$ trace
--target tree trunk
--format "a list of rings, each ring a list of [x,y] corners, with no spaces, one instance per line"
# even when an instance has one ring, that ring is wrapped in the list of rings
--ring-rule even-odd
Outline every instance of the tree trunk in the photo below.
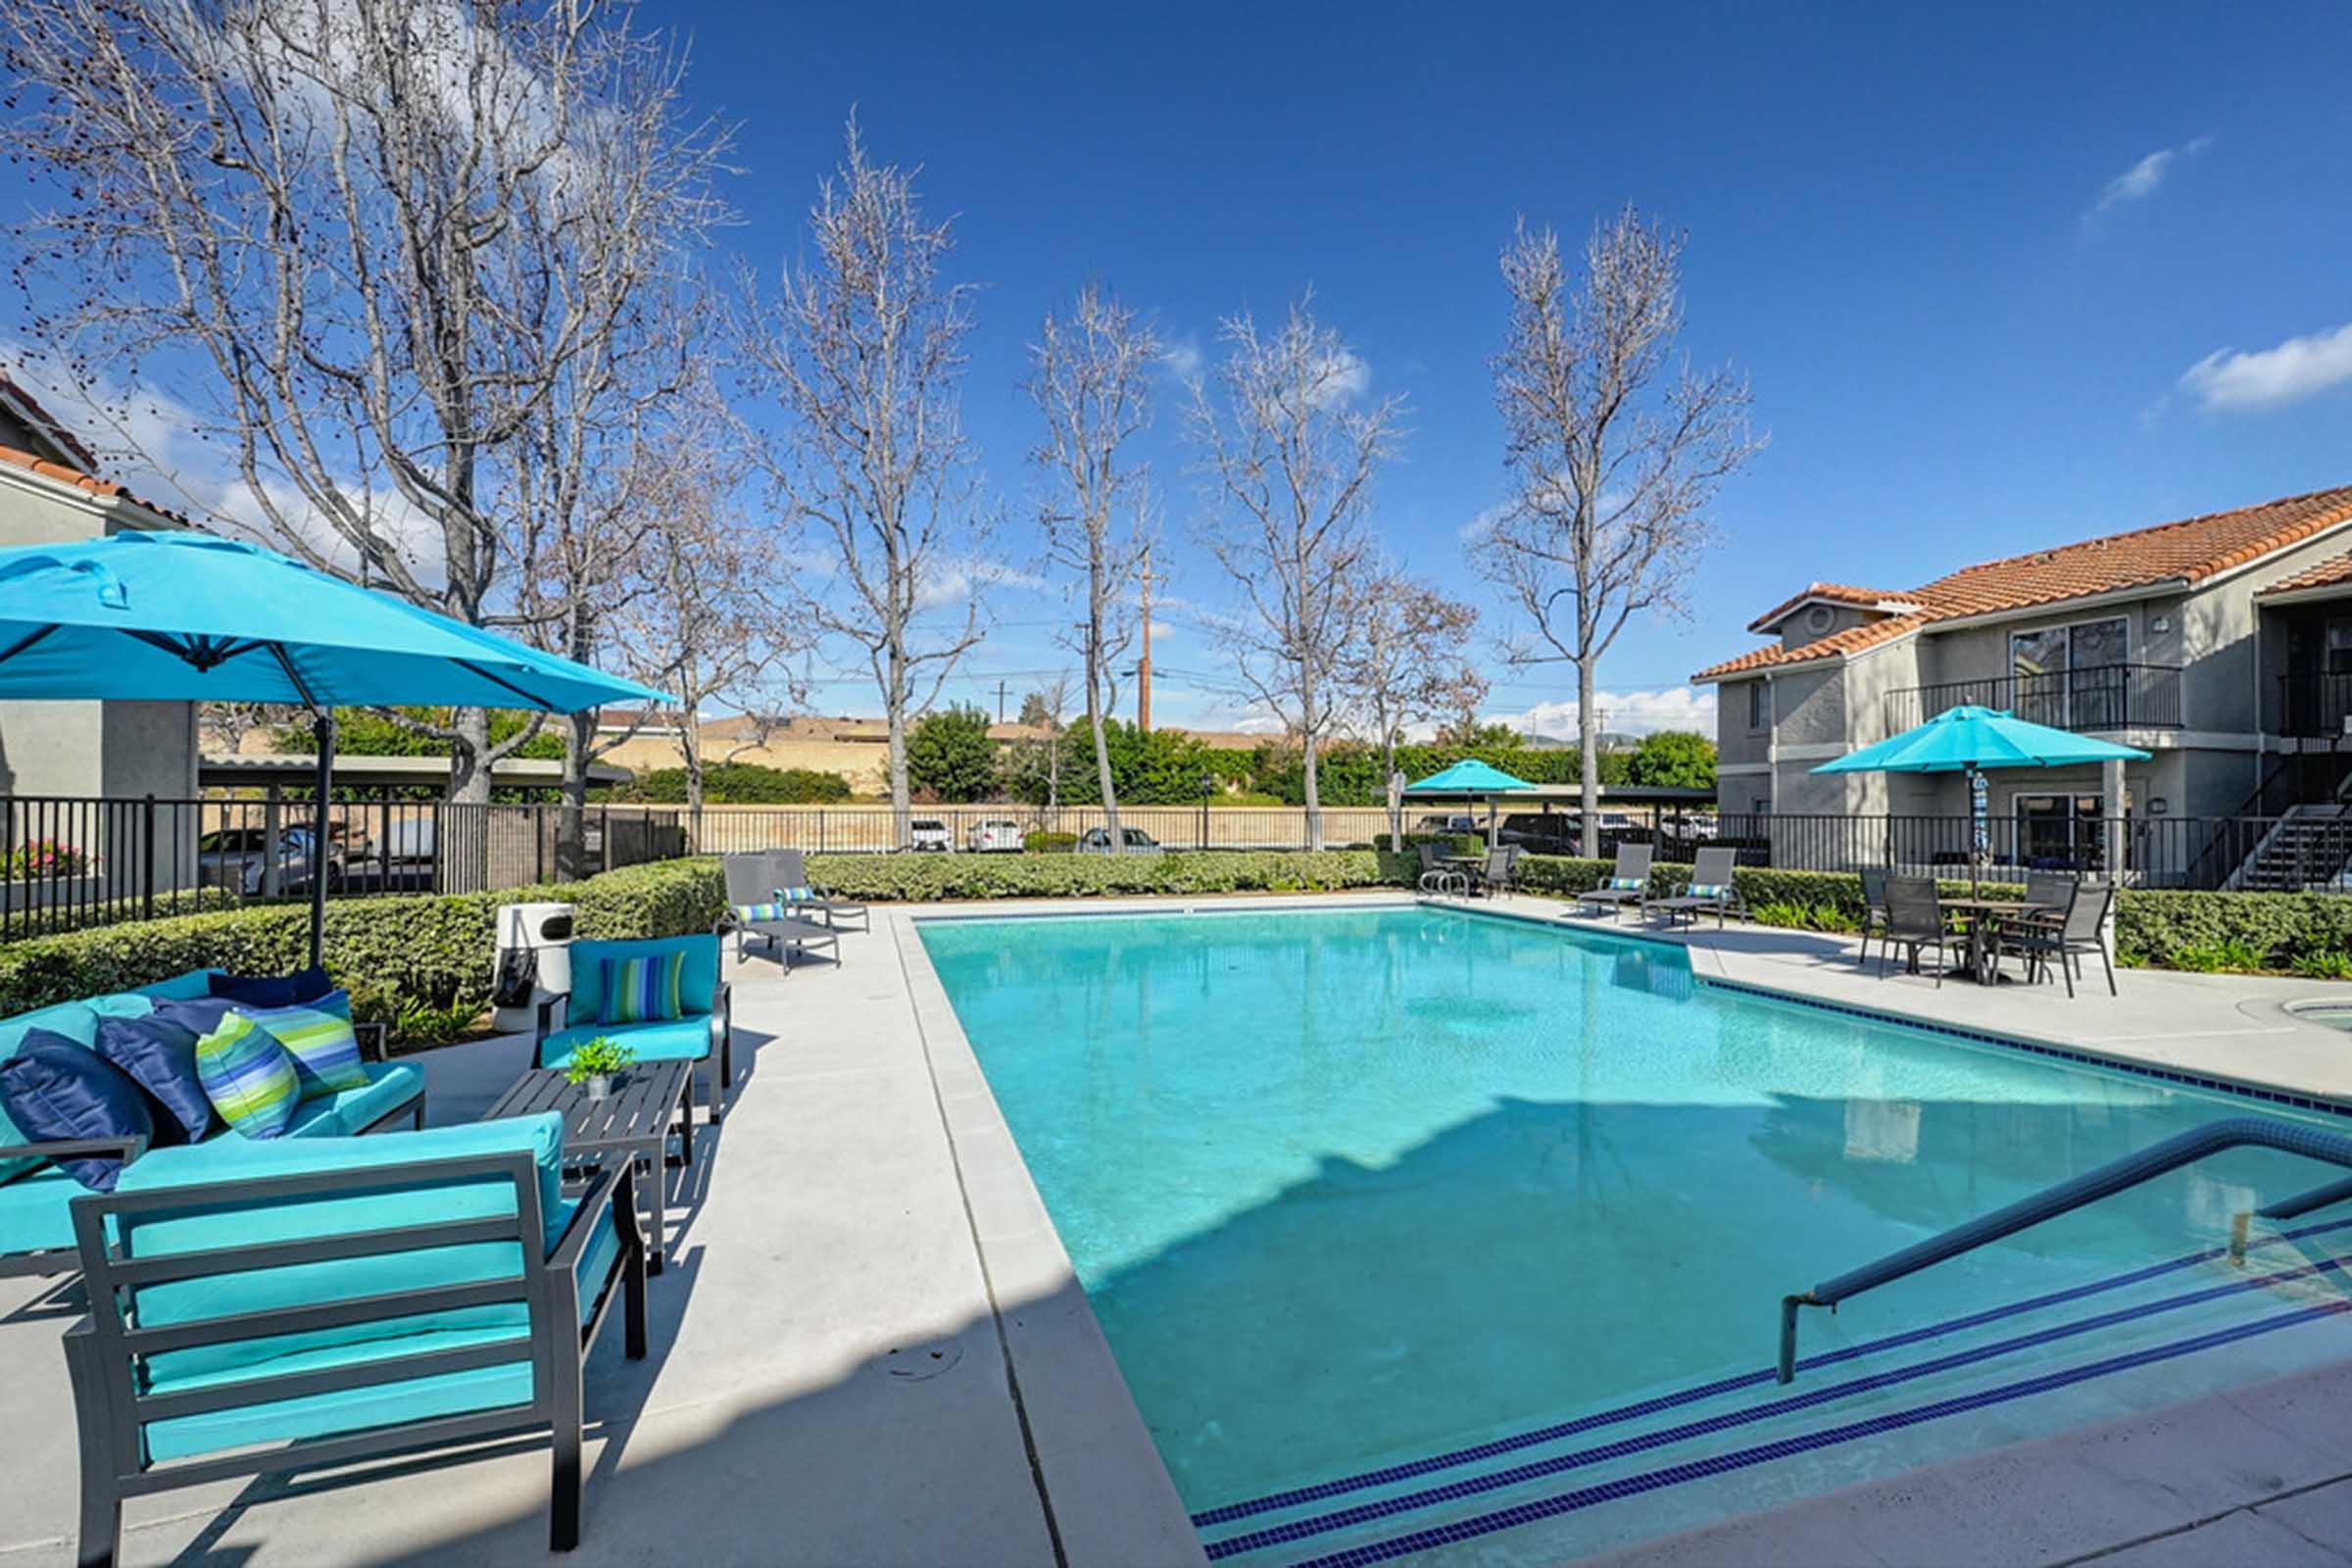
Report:
[[[1308,851],[1320,851],[1324,846],[1323,824],[1318,786],[1318,739],[1310,727],[1303,738],[1303,790]]]
[[[894,823],[895,847],[903,849],[908,847],[910,831],[910,795],[906,755],[906,737],[904,700],[895,690],[888,705],[887,719],[888,783]],[[894,688],[897,683],[894,670]]]
[[[564,726],[562,788],[562,805],[557,843],[558,880],[576,881],[590,874],[585,838],[585,809],[589,760],[595,730],[595,714],[586,711],[569,715]]]
[[[1577,661],[1578,670],[1580,759],[1581,855],[1588,859],[1598,858],[1598,716],[1593,706],[1596,658],[1588,656]]]
[[[1403,849],[1403,805],[1400,793],[1392,784],[1396,772],[1396,745],[1394,727],[1384,725],[1382,785],[1385,801],[1388,805],[1392,851],[1401,853]]]
[[[1108,839],[1112,854],[1124,854],[1124,837],[1119,817],[1100,694],[1100,660],[1094,650],[1100,646],[1099,634],[1090,640],[1088,662],[1088,714]]]
[[[686,801],[691,839],[690,853],[700,853],[703,843],[702,822],[704,803],[704,765],[697,722],[690,716],[681,721],[680,748],[684,765]]]
[[[487,805],[490,799],[490,773],[487,760],[490,750],[488,710],[480,708],[460,708],[453,713],[453,727],[458,735],[452,746],[452,769],[447,798],[453,804]]]

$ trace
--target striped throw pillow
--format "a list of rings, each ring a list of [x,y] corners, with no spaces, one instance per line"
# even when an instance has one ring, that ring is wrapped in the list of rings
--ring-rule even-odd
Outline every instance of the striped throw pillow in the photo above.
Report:
[[[215,1108],[228,1125],[249,1139],[266,1140],[280,1137],[289,1125],[300,1095],[298,1073],[292,1056],[280,1042],[244,1013],[231,1009],[212,1032],[199,1037],[195,1053],[198,1077]]]
[[[278,1041],[294,1060],[302,1101],[369,1086],[349,1009],[348,993],[339,989],[312,1004],[247,1011],[245,1015]]]
[[[749,924],[785,918],[787,913],[780,903],[768,903],[767,904],[738,905],[732,906],[733,917],[738,923]]]
[[[1608,879],[1606,886],[1611,891],[1633,892],[1642,890],[1645,885],[1644,879],[1613,876]]]
[[[1727,884],[1693,883],[1689,885],[1688,896],[1695,899],[1708,900],[1719,900],[1725,898],[1730,890]]]
[[[782,903],[792,904],[812,901],[816,896],[813,889],[805,886],[777,889],[775,897]]]
[[[601,1022],[629,1023],[674,1019],[684,1016],[681,998],[682,978],[687,953],[681,951],[648,956],[602,961],[603,1002]]]

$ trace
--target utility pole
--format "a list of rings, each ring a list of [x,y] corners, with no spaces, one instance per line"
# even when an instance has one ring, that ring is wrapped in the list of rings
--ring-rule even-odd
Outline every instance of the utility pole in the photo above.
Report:
[[[1140,657],[1137,668],[1138,690],[1138,730],[1147,733],[1151,730],[1152,630],[1152,577],[1151,545],[1147,542],[1143,549],[1140,576],[1142,628]]]
[[[997,692],[998,700],[998,711],[997,720],[1000,725],[1004,722],[1004,716],[1007,689],[1005,679],[1000,678]]]

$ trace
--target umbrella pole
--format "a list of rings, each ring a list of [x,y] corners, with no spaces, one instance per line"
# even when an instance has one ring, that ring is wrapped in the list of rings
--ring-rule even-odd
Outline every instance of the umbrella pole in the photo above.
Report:
[[[314,836],[311,848],[311,924],[309,954],[310,968],[322,965],[328,859],[329,791],[335,750],[335,727],[331,710],[315,710],[314,726],[318,757],[315,785]]]

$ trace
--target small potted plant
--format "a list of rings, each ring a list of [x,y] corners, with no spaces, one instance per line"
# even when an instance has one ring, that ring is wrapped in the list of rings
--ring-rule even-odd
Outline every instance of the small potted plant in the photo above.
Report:
[[[568,1083],[585,1086],[589,1100],[601,1100],[610,1096],[615,1078],[635,1058],[633,1050],[617,1043],[609,1037],[600,1035],[575,1048],[565,1073]]]

